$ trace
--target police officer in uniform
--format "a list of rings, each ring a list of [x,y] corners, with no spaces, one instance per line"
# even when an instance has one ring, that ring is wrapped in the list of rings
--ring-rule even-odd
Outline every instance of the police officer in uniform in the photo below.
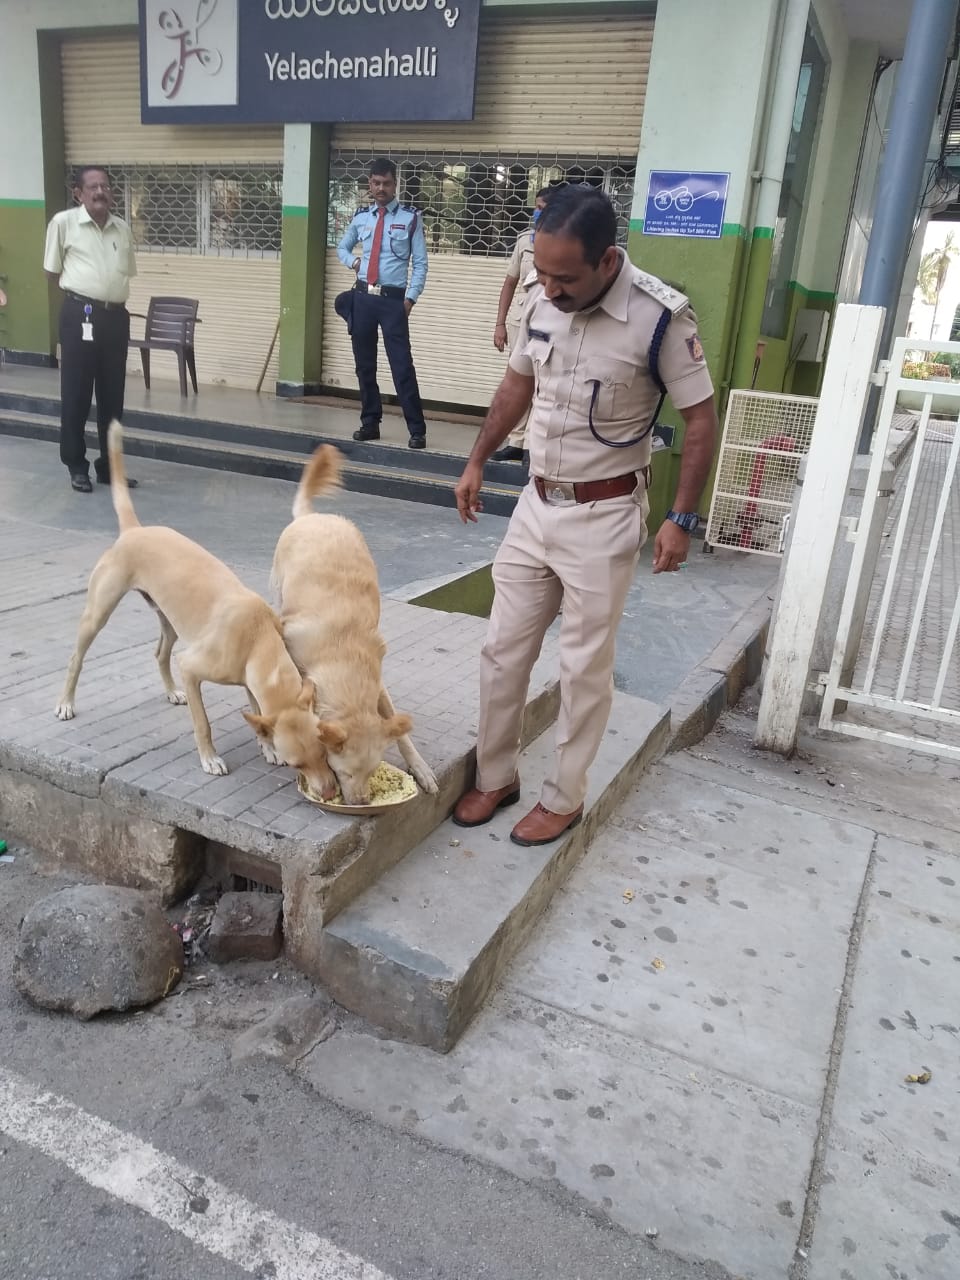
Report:
[[[132,234],[128,224],[111,212],[112,196],[109,175],[99,166],[86,166],[78,171],[74,188],[76,207],[55,214],[47,229],[43,265],[49,277],[57,279],[64,295],[59,320],[61,386],[60,457],[69,472],[72,489],[83,494],[92,492],[85,442],[86,421],[95,389],[100,453],[94,464],[99,483],[110,484],[106,432],[111,421],[123,415],[130,318],[126,308],[131,278],[137,274]]]
[[[424,288],[427,271],[426,241],[420,212],[411,205],[398,203],[396,167],[389,159],[381,158],[371,164],[368,185],[373,204],[357,211],[337,247],[340,262],[356,272],[350,332],[361,396],[361,428],[352,434],[355,441],[379,440],[383,405],[376,375],[378,330],[382,330],[385,349],[396,391],[409,431],[409,448],[420,449],[426,447],[426,427],[410,344],[408,316]],[[353,252],[359,244],[360,257]]]
[[[640,548],[645,542],[652,425],[665,387],[685,421],[684,449],[674,507],[656,534],[653,572],[675,571],[686,559],[700,497],[710,469],[718,426],[713,391],[693,313],[686,297],[634,267],[616,244],[616,218],[608,198],[594,189],[571,185],[552,195],[535,232],[535,263],[540,282],[527,303],[519,339],[455,492],[461,520],[476,520],[484,464],[531,405],[527,431],[531,478],[520,498],[494,562],[495,598],[482,654],[476,787],[462,796],[453,814],[458,825],[477,826],[519,799],[519,740],[529,678],[546,630],[562,608],[560,639],[561,704],[556,731],[556,755],[537,804],[514,828],[510,839],[521,845],[549,844],[581,819],[589,768],[599,747],[611,708],[615,637]]]
[[[533,245],[535,229],[551,189],[546,187],[540,189],[536,195],[531,229],[518,237],[509,261],[498,301],[498,311],[493,338],[494,346],[501,352],[506,348],[511,354],[515,346],[525,305],[535,278],[533,274]],[[526,422],[524,418],[510,434],[504,447],[491,455],[494,461],[523,461]]]

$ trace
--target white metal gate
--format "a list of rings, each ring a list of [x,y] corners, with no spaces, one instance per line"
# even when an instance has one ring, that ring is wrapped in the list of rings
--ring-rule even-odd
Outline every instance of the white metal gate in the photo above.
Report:
[[[925,343],[898,338],[885,374],[885,387],[872,450],[872,457],[830,672],[825,681],[820,726],[858,737],[896,744],[924,752],[960,759],[960,674],[956,650],[960,613],[960,421],[960,381],[921,381],[903,374],[907,350],[960,354],[960,343]],[[898,395],[912,392],[923,397],[908,474],[895,494],[876,567],[868,562],[869,532],[877,513],[881,473],[896,416]],[[862,638],[857,613],[868,600]]]

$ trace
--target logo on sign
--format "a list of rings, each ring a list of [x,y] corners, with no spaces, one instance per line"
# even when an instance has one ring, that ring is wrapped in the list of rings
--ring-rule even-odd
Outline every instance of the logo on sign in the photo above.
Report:
[[[149,104],[157,106],[235,105],[238,100],[237,51],[237,0],[181,0],[175,8],[166,0],[146,0],[146,72]]]

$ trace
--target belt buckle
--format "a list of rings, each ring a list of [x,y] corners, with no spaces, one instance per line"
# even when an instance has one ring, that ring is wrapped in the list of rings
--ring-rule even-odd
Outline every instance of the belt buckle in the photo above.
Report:
[[[574,485],[562,482],[551,482],[545,484],[545,495],[549,505],[559,505],[575,500]]]
[[[368,284],[367,288],[367,292],[375,296],[380,296],[382,292],[382,286],[378,284],[372,285]]]

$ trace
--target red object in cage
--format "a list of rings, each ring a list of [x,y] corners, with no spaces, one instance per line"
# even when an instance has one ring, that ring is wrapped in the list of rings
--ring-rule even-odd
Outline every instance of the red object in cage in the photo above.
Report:
[[[741,510],[738,522],[740,526],[739,547],[752,548],[754,544],[754,536],[760,521],[758,504],[754,502],[746,502]],[[748,493],[751,498],[760,498],[764,473],[769,459],[763,452],[755,458],[751,471]],[[762,450],[778,450],[784,452],[794,452],[796,447],[794,438],[788,435],[780,434],[764,438],[758,447]]]

